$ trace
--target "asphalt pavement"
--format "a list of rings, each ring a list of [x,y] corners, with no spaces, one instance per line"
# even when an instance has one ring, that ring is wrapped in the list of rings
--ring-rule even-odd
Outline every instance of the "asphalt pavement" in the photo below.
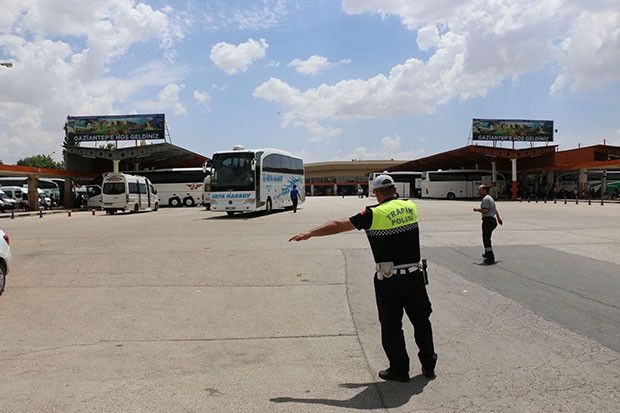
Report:
[[[293,234],[332,219],[350,216],[374,200],[354,197],[310,197],[298,210],[230,217],[198,208],[163,208],[156,212],[114,215],[84,211],[21,215],[0,220],[0,227],[10,236],[15,265],[0,301],[0,412],[228,412],[232,411],[311,412],[376,411],[407,412],[615,412],[620,402],[619,320],[620,258],[619,204],[499,202],[498,208],[505,223],[494,232],[497,265],[481,266],[482,243],[477,201],[418,201],[423,255],[429,259],[432,317],[438,361],[436,380],[427,380],[420,375],[410,324],[404,321],[412,364],[410,383],[383,382],[376,373],[387,366],[381,346],[372,283],[373,262],[364,233],[356,231],[295,243],[286,242]]]

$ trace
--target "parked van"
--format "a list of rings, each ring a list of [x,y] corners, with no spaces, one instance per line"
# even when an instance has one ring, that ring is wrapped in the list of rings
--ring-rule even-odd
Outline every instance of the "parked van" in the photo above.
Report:
[[[1,190],[0,191],[0,209],[3,213],[7,210],[14,209],[18,206],[16,206],[17,202],[13,199],[9,197],[6,193]]]
[[[124,211],[137,212],[142,210],[147,211],[157,211],[159,207],[159,199],[156,191],[149,180],[142,176],[119,173],[107,173],[103,175],[102,192],[103,209],[108,213],[113,214],[119,210]]]
[[[103,207],[102,194],[102,189],[100,185],[90,185],[86,185],[87,205],[88,209],[95,209],[99,210]]]
[[[27,191],[20,187],[16,186],[2,186],[0,189],[2,191],[10,198],[16,201],[16,208],[27,208],[27,197],[23,197],[23,191]]]

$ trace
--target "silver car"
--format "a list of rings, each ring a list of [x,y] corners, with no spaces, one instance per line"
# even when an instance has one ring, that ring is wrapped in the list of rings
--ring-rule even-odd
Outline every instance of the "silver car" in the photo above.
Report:
[[[9,245],[9,237],[3,232],[5,231],[0,230],[0,295],[4,291],[6,280],[6,276],[9,272],[11,267],[12,261],[12,257]]]

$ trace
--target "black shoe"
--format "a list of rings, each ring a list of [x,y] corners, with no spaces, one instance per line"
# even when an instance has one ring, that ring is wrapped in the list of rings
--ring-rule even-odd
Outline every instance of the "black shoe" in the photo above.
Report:
[[[434,370],[435,369],[429,370],[424,369],[426,368],[422,368],[422,374],[427,378],[432,379],[436,378],[436,376]]]
[[[495,264],[495,262],[494,258],[485,258],[484,261],[485,264]]]
[[[482,254],[482,258],[486,258],[486,252]]]
[[[402,382],[407,382],[410,380],[408,372],[403,372],[399,373],[395,372],[390,369],[386,369],[379,372],[378,374],[381,379]]]

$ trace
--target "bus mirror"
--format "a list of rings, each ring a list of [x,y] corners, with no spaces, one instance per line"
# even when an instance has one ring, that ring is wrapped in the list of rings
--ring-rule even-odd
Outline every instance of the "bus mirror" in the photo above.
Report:
[[[256,159],[252,159],[251,164],[251,170],[254,171],[256,170]]]
[[[206,177],[205,180],[205,184],[209,185],[210,183],[211,185],[211,177],[210,175]]]

